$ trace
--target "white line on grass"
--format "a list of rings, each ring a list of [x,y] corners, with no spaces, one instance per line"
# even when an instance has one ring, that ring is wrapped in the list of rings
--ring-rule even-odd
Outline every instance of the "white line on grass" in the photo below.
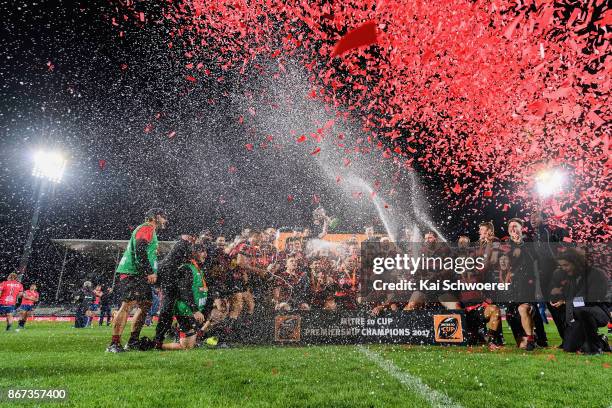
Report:
[[[408,390],[417,394],[429,403],[432,407],[441,408],[462,408],[462,406],[456,403],[449,397],[445,394],[429,387],[418,377],[401,370],[391,361],[384,358],[379,354],[359,344],[356,348],[371,361],[377,364],[378,366],[405,386]]]

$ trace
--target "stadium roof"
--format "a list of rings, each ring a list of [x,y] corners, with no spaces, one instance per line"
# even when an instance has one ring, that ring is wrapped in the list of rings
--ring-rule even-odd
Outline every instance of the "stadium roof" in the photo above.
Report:
[[[128,240],[103,240],[81,239],[52,239],[51,241],[73,251],[79,252],[99,258],[108,258],[115,259],[127,248]],[[159,241],[159,253],[167,253],[176,241]]]

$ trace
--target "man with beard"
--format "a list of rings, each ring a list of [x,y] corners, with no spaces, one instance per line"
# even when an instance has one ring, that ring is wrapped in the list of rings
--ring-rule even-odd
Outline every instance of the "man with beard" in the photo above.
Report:
[[[112,340],[106,351],[116,353],[125,351],[121,344],[121,337],[131,310],[138,306],[138,310],[134,316],[130,337],[125,349],[139,348],[139,336],[147,313],[152,303],[152,295],[151,286],[157,282],[157,271],[158,267],[157,258],[158,247],[157,230],[166,228],[167,216],[164,210],[160,208],[153,208],[146,213],[145,222],[134,230],[116,272],[121,274],[121,280],[119,284],[122,288],[123,299],[120,307],[113,321]]]

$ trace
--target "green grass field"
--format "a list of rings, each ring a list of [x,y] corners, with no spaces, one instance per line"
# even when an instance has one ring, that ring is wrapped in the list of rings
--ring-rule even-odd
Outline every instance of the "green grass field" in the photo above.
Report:
[[[465,407],[610,407],[612,403],[612,356],[569,355],[552,348],[540,349],[530,354],[518,350],[510,344],[495,353],[481,347],[390,346],[247,347],[228,349],[199,349],[188,352],[133,352],[116,355],[103,352],[110,338],[110,328],[74,329],[66,323],[30,323],[22,332],[0,332],[0,388],[66,388],[70,396],[61,406],[114,407],[268,407],[422,407],[451,405]],[[548,327],[552,344],[559,344],[553,325]],[[148,327],[143,334],[151,336],[153,330]],[[42,406],[51,406],[57,403],[38,403]],[[21,402],[20,406],[35,406]]]

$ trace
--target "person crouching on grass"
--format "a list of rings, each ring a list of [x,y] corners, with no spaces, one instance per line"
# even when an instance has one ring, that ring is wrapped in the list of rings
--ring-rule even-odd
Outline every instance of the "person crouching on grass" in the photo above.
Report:
[[[188,350],[194,348],[196,344],[197,333],[204,323],[205,318],[202,312],[206,304],[207,298],[207,288],[202,265],[206,259],[207,254],[205,246],[201,244],[195,244],[193,247],[193,255],[191,261],[180,266],[178,275],[176,300],[174,306],[174,316],[177,322],[179,330],[179,341],[175,342],[158,345],[162,350]]]

